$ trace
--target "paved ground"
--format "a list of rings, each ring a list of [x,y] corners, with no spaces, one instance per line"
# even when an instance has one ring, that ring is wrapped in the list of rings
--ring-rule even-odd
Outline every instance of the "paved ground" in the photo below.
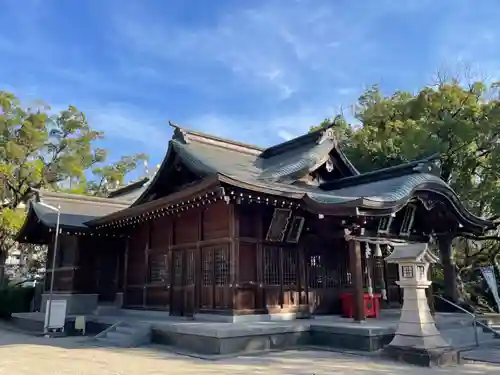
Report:
[[[357,356],[350,356],[327,352],[317,352],[291,351],[258,356],[251,356],[215,361],[205,361],[176,355],[153,348],[126,349],[93,348],[80,338],[68,338],[52,339],[38,338],[0,330],[0,374],[17,375],[112,375],[155,375],[164,374],[173,375],[246,374],[287,375],[321,375],[325,374],[380,375],[394,374],[417,375],[451,374],[455,375],[478,374],[492,375],[500,373],[500,367],[483,364],[470,364],[458,367],[439,369],[426,369],[395,364]]]

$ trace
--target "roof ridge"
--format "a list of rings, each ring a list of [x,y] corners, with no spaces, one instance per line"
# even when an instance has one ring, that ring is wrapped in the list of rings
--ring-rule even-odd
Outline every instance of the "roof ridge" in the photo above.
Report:
[[[331,139],[335,141],[335,145],[337,144],[335,135],[332,129],[334,125],[333,124],[326,127],[322,127],[314,131],[307,133],[303,135],[267,148],[264,150],[260,156],[261,158],[266,159],[271,158],[278,155],[291,150],[305,143],[312,142],[319,143],[327,139]]]
[[[90,202],[110,204],[117,205],[129,205],[129,202],[124,200],[107,198],[108,197],[101,197],[84,195],[71,193],[61,192],[41,191],[40,198],[43,199],[44,197],[49,198],[56,198],[70,200],[77,200]]]
[[[190,138],[206,143],[219,145],[220,147],[224,147],[229,149],[233,149],[239,151],[245,151],[243,149],[253,154],[259,155],[261,153],[266,149],[259,146],[230,139],[216,136],[212,135],[202,132],[193,130],[189,130],[174,123],[169,120],[169,125],[174,128],[174,138],[177,134],[178,137],[183,138],[186,143],[189,142]]]
[[[134,191],[133,187],[137,186],[138,185],[137,189],[141,188],[144,184],[148,183],[152,178],[150,176],[146,176],[137,180],[131,181],[126,185],[121,186],[115,189],[111,189],[108,194],[107,198],[115,200],[116,198],[114,197],[118,197],[125,194],[120,194],[123,192],[127,193],[131,190]]]

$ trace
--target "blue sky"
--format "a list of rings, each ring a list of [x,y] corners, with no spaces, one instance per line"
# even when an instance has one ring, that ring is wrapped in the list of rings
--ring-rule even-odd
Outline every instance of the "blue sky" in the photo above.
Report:
[[[87,113],[92,126],[106,132],[105,146],[111,150],[111,161],[123,154],[147,152],[153,164],[160,162],[171,134],[168,119],[190,128],[265,146],[303,133],[311,126],[342,111],[349,116],[349,109],[363,89],[372,84],[380,84],[384,91],[413,90],[433,82],[437,71],[458,71],[465,67],[482,79],[500,79],[500,42],[500,1],[432,0],[174,0],[0,0],[0,89],[12,91],[26,101],[42,99],[57,109],[72,104]]]

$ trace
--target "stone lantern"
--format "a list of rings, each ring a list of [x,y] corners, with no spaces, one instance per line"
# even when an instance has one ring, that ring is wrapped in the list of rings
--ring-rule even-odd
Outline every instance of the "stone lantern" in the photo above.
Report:
[[[391,358],[418,365],[427,366],[446,364],[456,360],[456,352],[452,351],[450,346],[441,336],[435,325],[434,319],[431,314],[425,290],[433,283],[427,278],[429,265],[438,262],[438,258],[429,250],[426,243],[415,243],[396,246],[391,254],[386,258],[386,262],[398,264],[399,272],[399,279],[397,283],[403,290],[403,304],[398,328],[393,339],[384,350]]]

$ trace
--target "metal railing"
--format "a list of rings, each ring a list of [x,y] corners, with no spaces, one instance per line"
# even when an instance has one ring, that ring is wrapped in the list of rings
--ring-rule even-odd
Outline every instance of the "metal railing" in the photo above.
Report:
[[[482,327],[484,331],[485,330],[489,332],[494,334],[496,337],[498,334],[498,332],[484,323],[478,320],[478,316],[476,314],[472,313],[464,308],[441,296],[436,294],[434,294],[434,298],[435,297],[450,305],[464,313],[472,317],[473,322],[474,334],[476,346],[479,346],[478,326]]]

